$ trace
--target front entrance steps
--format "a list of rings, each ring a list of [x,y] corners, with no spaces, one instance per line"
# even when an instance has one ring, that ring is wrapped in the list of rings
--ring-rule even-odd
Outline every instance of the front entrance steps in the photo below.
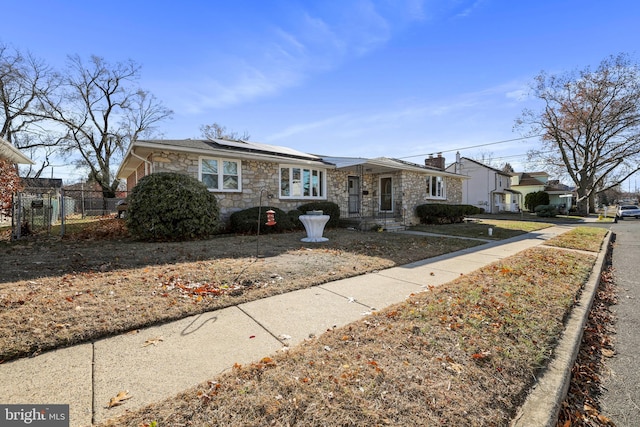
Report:
[[[401,218],[385,218],[363,217],[354,217],[348,218],[340,219],[341,226],[355,228],[361,231],[367,231],[371,230],[393,232],[402,231],[406,230],[406,226]]]

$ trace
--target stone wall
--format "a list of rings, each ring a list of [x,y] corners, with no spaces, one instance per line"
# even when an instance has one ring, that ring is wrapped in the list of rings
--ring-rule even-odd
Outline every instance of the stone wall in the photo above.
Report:
[[[461,204],[463,199],[463,178],[446,177],[445,182],[447,199],[446,203],[451,204]]]
[[[416,206],[426,203],[427,194],[426,189],[426,175],[414,172],[409,172],[405,171],[402,177],[402,185],[400,190],[402,195],[402,207],[406,225],[412,225],[419,224],[419,219],[416,214]]]
[[[406,225],[415,225],[420,223],[420,220],[416,213],[416,206],[428,203],[457,204],[462,203],[462,178],[445,177],[445,182],[446,200],[427,199],[426,186],[426,175],[419,173],[405,171],[401,178],[401,204]]]

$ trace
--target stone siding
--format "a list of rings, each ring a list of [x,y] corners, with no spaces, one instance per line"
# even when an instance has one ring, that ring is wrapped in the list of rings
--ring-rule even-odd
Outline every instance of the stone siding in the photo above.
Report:
[[[446,187],[447,203],[450,204],[461,204],[463,199],[463,178],[446,177],[445,182]]]
[[[303,204],[321,199],[279,199],[279,163],[250,160],[241,160],[241,192],[224,192],[214,191],[220,210],[221,220],[227,221],[232,213],[238,211],[259,205],[262,199],[262,206],[276,207],[286,212],[294,209]],[[199,156],[169,152],[154,153],[153,160],[153,172],[170,172],[187,173],[195,178],[199,177]],[[331,190],[331,173],[336,171],[327,170],[327,188]]]
[[[447,200],[428,200],[426,192],[426,175],[416,172],[398,171],[390,174],[366,174],[360,177],[361,191],[368,194],[361,194],[361,216],[370,217],[379,214],[379,180],[381,176],[391,176],[393,180],[393,204],[394,216],[403,218],[407,225],[418,224],[420,219],[416,216],[416,205],[432,202],[436,203],[459,204],[462,200],[462,179],[446,177],[446,188]],[[227,221],[232,213],[241,210],[259,205],[262,197],[262,205],[275,207],[287,212],[303,204],[322,199],[279,199],[279,163],[250,160],[241,160],[241,178],[242,192],[214,192],[220,208],[221,220]],[[199,175],[199,155],[163,151],[154,154],[151,159],[153,172],[168,172],[185,173],[197,179]],[[348,202],[349,198],[348,183],[348,176],[357,176],[352,172],[334,169],[326,169],[327,201],[336,203],[340,208],[342,217],[348,217]],[[143,176],[145,168],[141,168],[137,175],[138,180]]]

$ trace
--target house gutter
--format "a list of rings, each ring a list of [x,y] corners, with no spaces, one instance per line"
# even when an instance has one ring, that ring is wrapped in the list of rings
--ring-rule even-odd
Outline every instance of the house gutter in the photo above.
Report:
[[[498,212],[494,212],[494,200],[495,193],[497,190],[497,186],[498,174],[494,172],[494,189],[490,191],[490,202],[489,200],[490,206],[490,213],[496,213]],[[486,172],[490,174],[490,170]]]
[[[152,173],[152,162],[138,155],[132,150],[130,154],[134,157],[140,160],[150,167],[149,168],[148,172],[151,173]],[[147,172],[146,169],[145,172]]]
[[[24,154],[10,143],[4,139],[0,137],[0,155],[7,158],[11,162],[17,164],[24,164],[35,165],[36,163]]]

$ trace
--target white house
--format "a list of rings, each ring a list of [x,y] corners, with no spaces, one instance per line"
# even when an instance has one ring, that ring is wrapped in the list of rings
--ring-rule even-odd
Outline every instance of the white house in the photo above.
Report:
[[[445,168],[449,172],[459,174],[469,177],[469,179],[463,181],[463,188],[462,203],[476,206],[483,209],[488,213],[511,212],[518,212],[522,205],[521,194],[517,191],[511,189],[511,174],[492,167],[472,159],[461,157],[458,152],[456,155],[456,162]]]

